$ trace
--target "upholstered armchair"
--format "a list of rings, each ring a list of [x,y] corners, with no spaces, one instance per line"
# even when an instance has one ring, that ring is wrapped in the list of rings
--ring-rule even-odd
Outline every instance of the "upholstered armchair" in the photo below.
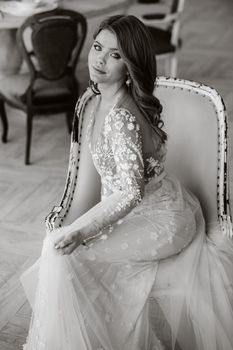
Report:
[[[228,168],[227,129],[227,119],[226,110],[223,100],[216,90],[201,83],[178,79],[158,77],[155,87],[155,94],[160,100],[163,106],[162,118],[168,135],[166,170],[169,174],[173,174],[189,189],[197,196],[200,201],[204,215],[209,251],[212,246],[218,247],[212,251],[217,253],[226,269],[223,273],[222,279],[225,280],[225,273],[231,277],[233,272],[228,270],[232,264],[232,241],[233,237],[232,222],[232,214],[230,210],[230,202]],[[175,260],[165,259],[161,263],[156,278],[156,290],[152,290],[150,301],[151,305],[151,315],[154,325],[157,329],[164,344],[171,343],[171,339],[162,339],[168,335],[166,317],[159,305],[162,305],[163,298],[170,297],[166,293],[168,285],[176,296],[176,301],[173,305],[172,317],[178,319],[181,315],[176,315],[174,311],[177,303],[181,300],[183,287],[171,284],[179,277],[179,281],[185,280],[185,272],[182,267],[172,278],[170,272]],[[216,266],[211,266],[214,281]],[[191,262],[192,269],[195,264],[195,256]],[[226,290],[231,290],[232,286],[225,285]],[[175,349],[179,350],[180,345],[176,344]],[[182,253],[180,257],[182,262]],[[227,264],[229,259],[231,263]]]

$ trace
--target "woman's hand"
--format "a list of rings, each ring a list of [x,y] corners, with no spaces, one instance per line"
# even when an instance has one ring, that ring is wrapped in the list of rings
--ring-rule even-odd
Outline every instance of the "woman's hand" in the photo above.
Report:
[[[80,232],[79,231],[76,231],[67,233],[61,232],[60,236],[56,238],[55,239],[54,246],[60,255],[67,255],[72,253],[78,246],[82,244],[83,240],[83,238]]]

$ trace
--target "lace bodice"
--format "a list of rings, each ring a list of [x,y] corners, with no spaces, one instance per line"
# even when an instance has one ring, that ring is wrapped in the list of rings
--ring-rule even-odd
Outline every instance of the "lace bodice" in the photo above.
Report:
[[[112,231],[112,224],[116,223],[131,211],[136,206],[140,203],[143,197],[145,186],[151,179],[156,177],[159,180],[164,171],[164,154],[160,146],[157,157],[143,155],[142,144],[142,136],[139,123],[134,115],[128,109],[113,106],[105,118],[102,129],[95,143],[93,143],[93,139],[94,113],[92,113],[87,130],[87,139],[92,156],[94,165],[101,177],[101,202],[89,211],[89,218],[92,218],[92,229],[84,229],[85,235],[88,239],[93,237],[90,232],[95,233],[100,232],[107,227]],[[100,208],[103,208],[102,217]],[[85,218],[88,222],[88,213]]]
[[[101,178],[101,201],[76,220],[72,225],[74,229],[82,231],[84,237],[91,240],[97,235],[101,234],[103,230],[111,232],[113,225],[119,223],[134,207],[138,206],[143,199],[145,188],[152,179],[159,181],[163,178],[164,168],[165,148],[159,143],[157,143],[157,148],[153,147],[153,152],[147,153],[143,152],[143,142],[141,128],[137,120],[136,116],[131,113],[129,109],[120,106],[113,106],[105,118],[104,123],[98,138],[94,144],[92,139],[94,120],[94,113],[92,113],[87,129],[86,135],[94,164]],[[88,103],[94,96],[89,90],[78,103],[76,110],[76,119],[74,124],[73,137],[66,189],[60,207],[63,211],[65,200],[67,200],[67,208],[71,207],[71,202],[77,176],[78,163],[77,158],[79,154],[78,146],[82,143],[79,140],[76,148],[75,136],[77,132],[75,125],[79,125],[79,130],[82,130],[82,122],[84,115],[84,111]]]
[[[101,177],[102,187],[102,199],[115,191],[124,191],[126,197],[131,198],[137,203],[141,200],[144,190],[144,185],[150,181],[154,177],[158,177],[164,172],[164,167],[165,149],[160,146],[154,154],[147,155],[143,155],[142,146],[142,136],[139,123],[134,115],[128,109],[113,107],[105,118],[104,124],[100,134],[95,144],[93,144],[92,137],[94,121],[94,112],[92,115],[88,127],[87,138],[95,166]]]
[[[101,176],[102,188],[102,199],[117,191],[124,191],[124,201],[123,206],[132,201],[135,205],[140,202],[143,194],[144,184],[144,166],[142,156],[142,145],[141,136],[139,132],[139,127],[134,116],[122,108],[120,109],[113,108],[106,117],[103,128],[95,144],[92,143],[92,134],[94,117],[91,118],[87,136],[93,159],[95,165],[97,170]]]

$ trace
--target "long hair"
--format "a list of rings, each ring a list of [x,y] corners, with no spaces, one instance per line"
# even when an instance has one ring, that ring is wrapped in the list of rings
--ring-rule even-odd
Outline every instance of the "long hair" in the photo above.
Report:
[[[164,143],[167,138],[167,134],[162,130],[164,124],[161,118],[162,106],[160,102],[153,94],[155,82],[157,75],[155,54],[151,48],[152,37],[149,31],[143,23],[136,17],[131,15],[127,16],[123,15],[115,15],[103,20],[94,34],[94,40],[103,28],[112,31],[116,36],[120,53],[126,65],[131,81],[129,88],[131,94],[136,104],[144,116],[158,135],[159,135]]]

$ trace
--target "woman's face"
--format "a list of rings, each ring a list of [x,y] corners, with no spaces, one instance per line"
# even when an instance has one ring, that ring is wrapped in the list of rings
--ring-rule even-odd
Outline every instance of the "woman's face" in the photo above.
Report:
[[[88,58],[88,63],[90,78],[94,83],[123,83],[126,79],[126,66],[122,58],[118,49],[117,39],[114,33],[104,28],[97,36],[90,50]]]

